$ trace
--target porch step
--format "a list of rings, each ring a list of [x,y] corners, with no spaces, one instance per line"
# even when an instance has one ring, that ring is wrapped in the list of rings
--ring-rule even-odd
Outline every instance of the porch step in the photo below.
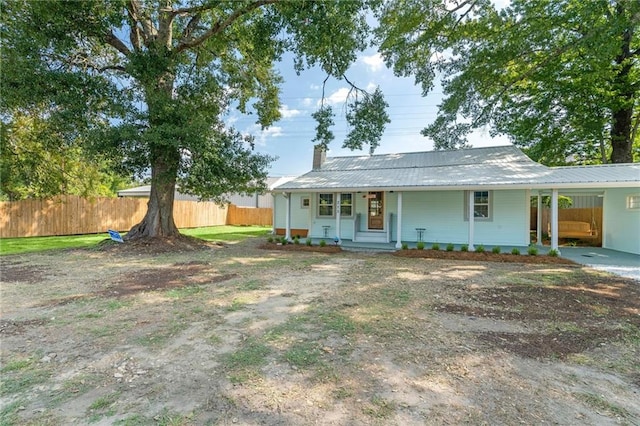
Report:
[[[356,232],[356,237],[355,241],[359,242],[368,243],[386,243],[386,232]]]

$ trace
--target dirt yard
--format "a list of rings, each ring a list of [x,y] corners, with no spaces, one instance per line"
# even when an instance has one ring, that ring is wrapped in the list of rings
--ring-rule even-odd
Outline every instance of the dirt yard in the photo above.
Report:
[[[271,425],[555,424],[568,425],[640,424],[640,284],[573,265],[508,263],[409,258],[382,254],[341,252],[333,254],[259,249],[264,240],[251,239],[242,243],[207,247],[187,251],[154,253],[150,250],[79,250],[1,257],[1,352],[0,425],[19,425],[204,425],[208,424]]]

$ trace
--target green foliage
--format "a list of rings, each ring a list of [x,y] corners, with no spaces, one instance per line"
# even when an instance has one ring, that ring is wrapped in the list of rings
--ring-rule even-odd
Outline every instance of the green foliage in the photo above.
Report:
[[[501,248],[498,246],[496,246],[492,248],[492,253],[496,254],[500,254],[501,252]]]
[[[326,245],[326,241],[323,239],[319,241],[319,246],[321,247],[325,247]]]
[[[39,116],[49,128],[66,132],[51,135],[53,145],[61,148],[47,155],[85,158],[88,153],[109,161],[86,171],[109,170],[117,175],[138,176],[151,174],[152,189],[148,215],[140,225],[131,230],[129,237],[170,235],[178,231],[171,220],[154,220],[159,216],[168,217],[173,208],[172,193],[177,182],[182,192],[223,203],[228,193],[265,192],[267,169],[274,158],[254,152],[254,140],[230,126],[226,116],[234,107],[242,114],[253,115],[263,130],[280,119],[280,87],[283,81],[275,67],[286,51],[292,54],[295,71],[317,66],[328,76],[347,81],[355,92],[345,105],[352,130],[344,143],[352,149],[368,143],[373,151],[388,120],[384,109],[386,105],[379,90],[369,95],[348,81],[345,73],[357,58],[357,53],[367,48],[370,28],[366,18],[382,3],[378,0],[245,2],[179,1],[138,0],[137,12],[106,2],[33,2],[22,0],[5,0],[0,18],[3,94],[0,105],[4,123],[18,124],[21,112],[39,108]],[[313,142],[326,146],[331,140],[332,110],[323,107],[313,116],[320,122]],[[37,177],[8,182],[14,174],[3,145],[2,182],[13,185],[2,190],[9,195],[18,192],[13,186],[27,186],[22,180],[37,181]],[[59,178],[53,174],[46,187],[60,188]],[[91,173],[73,172],[87,180]]]
[[[305,241],[306,246],[312,246],[312,239],[308,238]]]
[[[297,236],[296,236],[293,238],[293,242],[295,245],[299,245],[300,243],[299,237]]]
[[[511,250],[511,254],[514,255],[519,255],[521,254],[519,249],[518,248],[514,248]]]
[[[402,250],[407,250],[408,248],[408,244],[406,243],[402,243]]]
[[[400,76],[413,76],[425,95],[434,88],[435,78],[440,76],[446,97],[441,104],[437,119],[423,130],[423,134],[433,139],[437,149],[455,149],[466,145],[466,136],[471,130],[489,126],[492,134],[507,135],[533,159],[549,165],[559,165],[568,163],[631,162],[640,155],[640,137],[634,127],[640,116],[640,87],[636,84],[640,76],[640,43],[637,20],[640,9],[640,1],[607,1],[560,0],[552,1],[512,0],[508,6],[497,11],[494,1],[451,2],[444,0],[389,0],[385,5],[376,34],[384,60]]]
[[[434,250],[439,251],[440,249],[440,245],[437,243],[433,243],[431,249]]]
[[[273,237],[269,236],[267,239],[268,244],[269,243],[273,243],[274,241]]]
[[[484,246],[481,244],[477,246],[476,245],[475,252],[480,253],[484,253],[486,251]]]
[[[421,241],[419,241],[418,243],[417,241],[416,248],[419,250],[423,250],[425,247],[425,243]]]
[[[469,248],[467,244],[462,244],[464,245],[461,245],[460,251],[463,252],[467,252]]]
[[[448,243],[446,247],[446,251],[450,252],[453,251],[454,251],[454,244],[450,243]]]
[[[556,249],[551,249],[548,253],[549,256],[554,257],[558,257],[559,255],[559,251]]]
[[[558,208],[561,209],[570,208],[573,204],[573,200],[571,197],[559,195],[558,198]],[[544,207],[551,208],[551,196],[542,196],[542,204]],[[537,207],[537,196],[535,197],[531,197],[531,207]]]
[[[538,255],[538,251],[537,247],[533,246],[529,246],[527,250],[527,253],[532,256],[534,256]]]

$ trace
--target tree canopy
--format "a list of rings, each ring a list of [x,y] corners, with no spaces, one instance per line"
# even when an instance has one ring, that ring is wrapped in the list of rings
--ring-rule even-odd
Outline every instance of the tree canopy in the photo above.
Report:
[[[493,135],[507,135],[534,159],[550,165],[564,164],[571,158],[578,163],[632,162],[640,157],[640,34],[640,2],[633,0],[512,0],[509,6],[498,11],[491,0],[390,0],[385,6],[376,35],[382,55],[398,76],[414,76],[426,95],[431,91],[437,78],[441,77],[445,98],[440,106],[438,118],[423,130],[423,134],[432,138],[437,148],[447,149],[457,148],[466,145],[466,135],[473,129],[488,126]]]
[[[360,50],[365,49],[369,32],[367,13],[379,6],[379,0],[322,1],[314,0],[180,0],[48,1],[2,0],[2,24],[3,99],[1,104],[3,120],[10,123],[19,114],[41,107],[40,120],[74,123],[82,141],[87,150],[107,154],[120,170],[140,175],[150,173],[152,187],[147,216],[127,234],[129,238],[176,235],[173,217],[173,197],[177,182],[181,191],[222,202],[226,194],[263,190],[270,157],[253,152],[253,139],[224,122],[230,108],[252,115],[264,129],[279,119],[279,93],[282,80],[276,67],[284,52],[291,52],[295,59],[292,65],[298,72],[315,65],[329,77],[342,78]],[[387,121],[384,100],[379,92],[369,94],[352,85],[355,95],[348,118],[355,128],[345,145],[352,148],[368,144],[375,149]],[[332,111],[327,106],[318,114],[319,128],[332,121]],[[317,144],[325,147],[332,139],[329,131],[317,136]]]

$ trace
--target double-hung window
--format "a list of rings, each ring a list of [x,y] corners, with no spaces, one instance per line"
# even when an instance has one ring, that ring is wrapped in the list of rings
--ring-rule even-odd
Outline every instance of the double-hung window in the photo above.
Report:
[[[476,221],[488,220],[492,220],[492,191],[474,191],[473,201],[474,199],[474,217]],[[469,192],[465,190],[464,209],[464,217],[465,221],[469,221],[469,209],[468,200]]]
[[[640,209],[640,195],[630,195],[628,196],[627,197],[627,209],[633,209],[635,210]]]
[[[318,217],[334,217],[334,193],[318,193]]]
[[[341,194],[340,206],[341,208],[340,213],[341,211],[341,216],[348,216],[346,217],[352,216],[353,210],[353,194],[349,193],[345,194],[344,192],[343,194]]]

